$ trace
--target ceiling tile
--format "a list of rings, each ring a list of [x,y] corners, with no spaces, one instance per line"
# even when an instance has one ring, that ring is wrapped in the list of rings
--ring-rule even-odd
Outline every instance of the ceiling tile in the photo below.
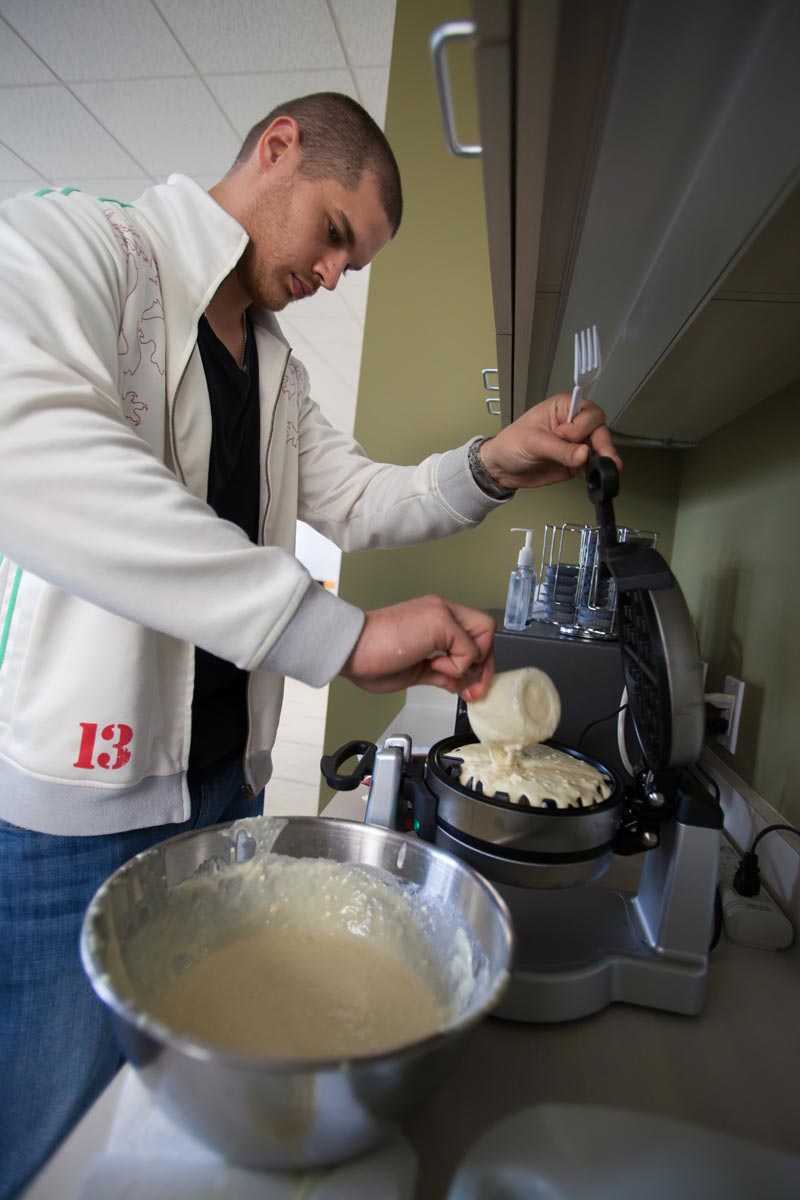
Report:
[[[206,190],[211,190],[209,189],[220,181],[220,174],[218,173],[211,175],[205,175],[194,173],[192,176],[193,181]],[[170,172],[158,173],[158,182],[166,182]]]
[[[332,386],[328,386],[327,382],[324,378],[320,378],[321,372],[315,372],[312,377],[312,398],[321,410],[325,418],[336,428],[347,434],[352,436],[354,425],[356,405],[356,398],[351,392],[336,392]]]
[[[389,71],[389,67],[360,67],[353,70],[361,96],[361,100],[364,106],[379,126],[383,129],[385,124]]]
[[[346,47],[349,62],[354,66],[388,66],[390,62],[394,26],[395,0],[331,0],[334,15]]]
[[[297,305],[290,318],[292,327],[301,333],[310,344],[320,346],[330,343],[341,345],[361,346],[362,330],[358,322],[350,316],[320,315],[305,315]],[[286,326],[288,320],[284,317],[281,322],[282,326]]]
[[[25,162],[5,147],[0,144],[0,180],[15,180],[38,179],[41,175]]]
[[[347,70],[319,70],[315,71],[291,71],[267,73],[249,73],[229,75],[207,75],[206,81],[243,140],[248,131],[274,108],[288,100],[314,92],[325,91],[341,92],[358,99],[351,76]]]
[[[49,186],[45,180],[24,180],[20,181],[0,181],[0,202],[20,196],[35,193],[40,187]]]
[[[354,429],[356,405],[356,396],[349,394],[338,398],[326,391],[320,407],[324,415],[333,427],[351,436]]]
[[[358,272],[350,272],[341,279],[334,292],[322,288],[313,296],[297,302],[303,315],[314,315],[352,317],[363,325],[364,314],[369,281],[369,266]]]
[[[295,331],[293,337],[289,339],[295,354],[303,363],[309,372],[311,392],[312,397],[319,403],[326,392],[340,396],[353,390],[350,383],[325,356],[321,346],[318,350]]]
[[[258,72],[316,67],[345,67],[345,62],[332,20],[325,0],[227,0],[222,4],[217,0],[154,0],[199,71],[206,73]]]
[[[47,0],[46,4],[38,0],[0,0],[0,10],[13,27],[64,81],[139,78],[169,74],[188,75],[193,73],[191,65],[149,0]]]
[[[216,168],[221,176],[227,170],[239,148],[239,140],[200,81],[195,77],[109,83],[76,84],[74,90],[128,149],[147,173],[180,172],[191,174],[196,171],[207,174]]]
[[[360,271],[348,273],[341,281],[337,290],[341,302],[345,308],[359,323],[363,327],[365,317],[370,277],[370,267],[368,266]]]
[[[133,201],[154,181],[180,170],[189,174],[204,187],[211,187],[225,173],[249,128],[283,100],[317,91],[334,90],[359,98],[382,126],[384,122],[395,0],[168,0],[0,0],[0,63],[0,173],[0,199],[48,186],[72,185],[92,194]],[[369,277],[369,269],[345,277],[333,294],[325,290],[279,314],[291,344],[310,371],[313,395],[333,425],[352,433]],[[194,70],[210,74],[203,84]]]
[[[333,292],[321,287],[315,295],[305,298],[290,305],[287,311],[287,315],[293,314],[302,304],[302,312],[309,315],[313,314],[317,315],[329,313],[333,315],[344,316],[348,315],[347,311],[342,304],[339,287]]]
[[[339,343],[333,342],[318,343],[317,348],[319,355],[355,395],[358,389],[359,376],[361,357],[361,337],[356,343],[348,342]]]
[[[139,167],[66,89],[57,85],[3,90],[0,108],[0,140],[48,178],[103,175],[119,177],[136,175]]]
[[[78,177],[69,179],[69,184],[93,197],[110,198],[130,203],[138,199],[145,190],[153,186],[153,180],[145,177],[119,178]]]
[[[311,372],[312,366],[310,360],[314,359],[320,367],[325,366],[324,361],[320,359],[312,341],[307,338],[302,327],[294,321],[285,317],[282,312],[279,316],[279,323],[292,348],[292,352],[303,361]],[[344,382],[340,380],[338,386],[343,389],[347,389]]]
[[[26,45],[8,25],[0,20],[0,79],[2,87],[34,83],[56,82],[52,73]]]

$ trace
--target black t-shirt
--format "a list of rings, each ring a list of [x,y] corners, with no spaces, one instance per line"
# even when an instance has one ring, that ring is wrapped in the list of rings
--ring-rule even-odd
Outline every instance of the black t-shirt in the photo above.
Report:
[[[219,516],[238,525],[254,543],[258,538],[260,472],[259,467],[260,430],[258,388],[258,360],[252,326],[247,316],[244,362],[241,368],[203,316],[198,326],[198,343],[210,397],[212,430],[207,501]],[[195,676],[189,770],[194,781],[211,775],[244,752],[248,726],[246,686],[248,673],[197,647],[195,654]]]

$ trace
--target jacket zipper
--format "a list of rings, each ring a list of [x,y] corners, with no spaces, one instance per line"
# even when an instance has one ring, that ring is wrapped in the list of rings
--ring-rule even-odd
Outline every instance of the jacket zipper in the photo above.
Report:
[[[266,522],[271,499],[271,487],[269,475],[269,459],[276,421],[278,403],[291,353],[291,347],[287,354],[273,409],[265,456],[265,504],[261,527],[261,533],[262,545],[265,540]]]
[[[186,480],[179,459],[177,448],[177,440],[175,426],[175,413],[179,392],[192,357],[194,346],[188,356],[178,380],[170,407],[169,429],[171,449],[177,475],[183,485],[186,486]],[[191,722],[191,699],[189,705],[189,719]]]
[[[291,353],[291,348],[288,349],[272,413],[270,428],[265,453],[265,503],[261,526],[261,543],[265,543],[266,522],[271,500],[271,487],[269,475],[269,456],[273,439],[277,413],[277,408]],[[256,794],[246,778],[246,767],[252,722],[250,699],[250,682],[248,677],[247,690],[247,708],[248,728],[243,765],[243,775],[245,779],[243,789],[246,795],[252,799]]]

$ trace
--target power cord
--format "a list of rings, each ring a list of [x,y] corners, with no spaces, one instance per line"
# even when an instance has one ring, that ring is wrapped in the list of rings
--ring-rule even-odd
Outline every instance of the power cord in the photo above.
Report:
[[[714,891],[714,922],[712,939],[709,945],[709,952],[713,951],[719,941],[723,926],[723,911],[722,900],[719,886]]]
[[[733,880],[733,888],[740,895],[750,897],[759,895],[761,889],[760,872],[758,865],[758,857],[755,852],[758,844],[767,834],[777,831],[785,831],[800,836],[800,830],[788,824],[772,824],[761,830],[755,838],[750,849],[743,854]]]
[[[581,732],[576,743],[576,749],[580,749],[583,739],[590,729],[618,715],[627,709],[627,704],[626,702],[612,712],[587,724]]]
[[[721,892],[719,885],[715,888],[714,899],[714,919],[712,937],[709,947],[709,953],[715,948],[719,941],[723,926],[723,909]],[[699,763],[694,763],[692,770],[695,778],[701,774],[718,805],[721,799],[719,786],[713,778]],[[698,779],[701,786],[705,786],[704,782]]]
[[[721,800],[720,789],[715,779],[698,763],[694,763],[694,771],[699,772],[710,787],[716,803],[719,804]]]

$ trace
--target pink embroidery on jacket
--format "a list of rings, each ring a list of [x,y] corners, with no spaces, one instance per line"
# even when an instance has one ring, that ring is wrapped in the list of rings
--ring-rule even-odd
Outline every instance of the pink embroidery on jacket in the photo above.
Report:
[[[118,339],[118,353],[123,362],[123,375],[132,376],[138,371],[143,361],[151,362],[161,376],[165,375],[165,344],[163,311],[157,265],[142,241],[137,231],[120,219],[118,211],[107,208],[104,213],[125,256],[127,268],[128,288],[123,301]],[[142,312],[136,326],[136,341],[132,343],[126,320],[129,303],[141,286],[156,295]],[[137,301],[137,307],[141,307],[141,301]]]
[[[159,297],[145,310],[137,325],[138,340],[141,347],[151,347],[149,358],[162,376],[165,374],[165,366],[155,357],[159,352],[159,342],[162,352],[164,347],[164,324],[162,303]],[[138,367],[139,363],[135,369],[127,373],[133,374]],[[147,329],[144,322],[148,322]]]
[[[281,396],[285,399],[288,411],[287,418],[286,444],[299,449],[299,412],[301,396],[307,385],[307,375],[303,366],[294,359],[290,359],[281,386]]]
[[[137,428],[141,423],[141,413],[149,411],[148,404],[138,399],[138,393],[134,391],[127,391],[123,397],[123,407],[125,419]]]
[[[289,405],[297,404],[299,396],[296,380],[294,364],[290,362],[284,375],[281,386],[281,394],[286,400]]]

